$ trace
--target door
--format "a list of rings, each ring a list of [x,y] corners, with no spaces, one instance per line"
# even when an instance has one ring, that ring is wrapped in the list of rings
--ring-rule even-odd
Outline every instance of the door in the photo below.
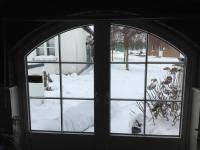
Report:
[[[44,149],[64,149],[68,148],[73,149],[131,149],[135,148],[146,149],[177,149],[180,147],[182,135],[181,127],[184,83],[185,61],[181,61],[175,56],[171,58],[149,56],[148,48],[160,42],[170,46],[167,42],[148,32],[134,27],[134,24],[129,22],[113,23],[109,21],[98,20],[93,22],[68,24],[65,26],[65,30],[60,31],[34,47],[25,57],[26,59],[24,72],[26,76],[25,91],[27,91],[24,105],[26,112],[25,116],[26,126],[26,136],[27,142],[31,149],[35,150]],[[117,45],[122,44],[123,50],[118,50]],[[88,36],[91,40],[93,45],[88,45]],[[178,49],[172,47],[170,48],[181,53]],[[119,32],[121,36],[117,36]]]
[[[198,150],[199,148],[200,136],[199,127],[200,123],[199,125],[200,117],[199,119],[200,115],[200,90],[195,88],[193,88],[193,94],[192,109],[192,113],[190,133],[190,150]]]

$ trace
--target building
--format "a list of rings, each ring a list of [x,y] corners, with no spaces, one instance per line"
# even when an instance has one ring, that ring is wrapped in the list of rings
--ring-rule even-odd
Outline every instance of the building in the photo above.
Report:
[[[167,43],[162,41],[158,38],[156,36],[150,35],[149,38],[149,44],[150,49],[148,50],[148,54],[151,56],[166,57],[172,57],[181,58],[183,57],[181,53],[177,51],[174,47]]]

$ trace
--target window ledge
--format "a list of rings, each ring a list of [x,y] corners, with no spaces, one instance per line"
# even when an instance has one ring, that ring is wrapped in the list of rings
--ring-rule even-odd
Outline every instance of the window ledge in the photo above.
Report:
[[[52,55],[48,56],[35,56],[33,59],[33,61],[45,61],[50,62],[48,61],[53,62],[57,61],[57,57]]]

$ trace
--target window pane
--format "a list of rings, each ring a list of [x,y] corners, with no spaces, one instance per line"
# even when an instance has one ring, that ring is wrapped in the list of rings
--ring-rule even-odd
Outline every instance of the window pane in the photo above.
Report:
[[[149,33],[149,38],[148,55],[148,61],[158,62],[156,61],[163,62],[183,62],[184,60],[184,56],[176,49],[163,40],[162,40],[159,38],[150,34]]]
[[[45,63],[29,63],[27,64],[28,74],[28,80],[29,92],[29,96],[34,97],[60,97],[60,83],[59,68],[59,64]]]
[[[92,29],[88,26],[85,26],[78,28],[62,33],[61,36],[60,40],[61,44],[61,56],[62,56],[61,60],[64,62],[93,62],[94,48],[94,44],[93,33]]]
[[[63,100],[63,127],[64,131],[77,132],[94,132],[94,102],[91,100]]]
[[[148,101],[146,104],[146,130],[146,134],[157,135],[179,135],[180,120],[181,108],[181,103],[179,102],[172,102],[154,101]]]
[[[148,64],[147,81],[147,99],[168,100],[182,100],[183,82],[183,76],[184,70],[183,65],[165,64]]]
[[[67,97],[86,98],[94,98],[94,72],[93,65],[87,64],[62,64],[62,85],[63,97]]]
[[[143,126],[144,114],[143,112],[144,104],[143,102],[135,101],[111,101],[111,133],[115,133],[134,134],[142,134],[143,132]]]
[[[37,56],[41,56],[45,54],[44,51],[44,47],[38,47],[36,50],[36,54]]]
[[[113,25],[111,27],[111,62],[145,62],[146,48],[146,33],[137,29],[132,28],[123,26]]]
[[[46,42],[45,42],[41,45],[32,51],[27,57],[27,61],[30,62],[58,62],[59,60],[59,53],[58,40],[58,36],[56,36],[54,37]]]
[[[55,47],[55,39],[53,38],[47,41],[47,47]]]
[[[128,66],[129,70],[126,70],[126,64],[112,64],[111,67],[111,98],[126,98],[139,99],[143,99],[144,97],[144,88],[145,70],[145,65],[141,64],[128,64]]]
[[[47,55],[50,56],[55,56],[55,48],[47,48]]]
[[[58,99],[30,99],[30,107],[31,125],[31,129],[34,130],[43,130],[56,131],[60,131],[61,129],[61,124],[60,126],[61,121],[60,114],[61,114],[60,109],[60,100]]]

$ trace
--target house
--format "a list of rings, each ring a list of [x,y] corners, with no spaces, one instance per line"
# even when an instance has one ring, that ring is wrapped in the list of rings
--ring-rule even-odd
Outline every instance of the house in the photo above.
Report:
[[[148,51],[148,55],[152,56],[165,57],[170,57],[183,58],[183,55],[175,48],[166,42],[165,42],[161,40],[158,37],[151,35],[149,37],[149,46],[150,44],[149,48],[150,47]]]

